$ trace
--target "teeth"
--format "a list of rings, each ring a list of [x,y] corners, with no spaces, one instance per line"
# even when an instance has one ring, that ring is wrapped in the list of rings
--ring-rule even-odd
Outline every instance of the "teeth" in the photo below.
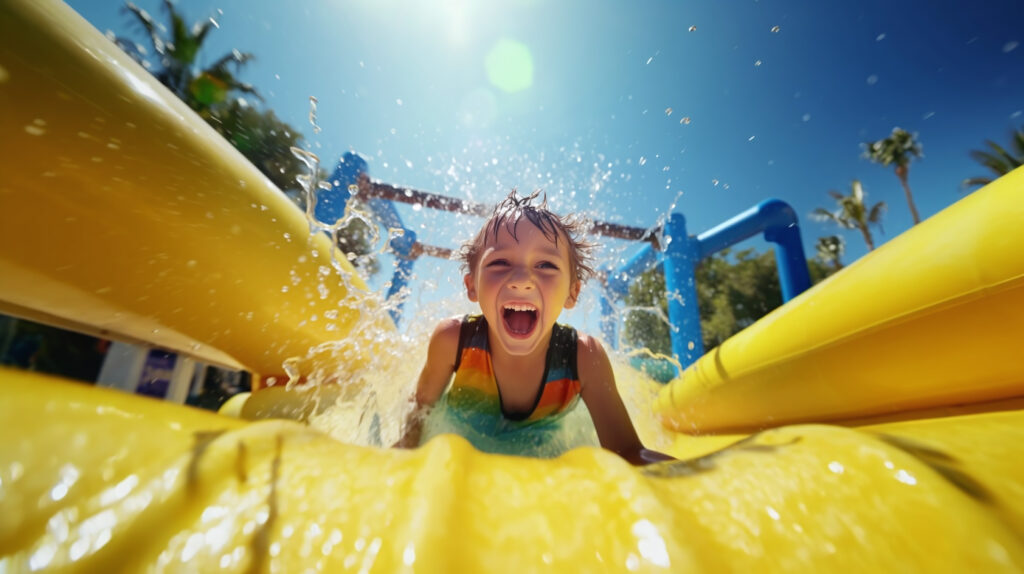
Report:
[[[531,305],[521,304],[506,304],[504,307],[505,310],[518,311],[536,311],[536,307]]]

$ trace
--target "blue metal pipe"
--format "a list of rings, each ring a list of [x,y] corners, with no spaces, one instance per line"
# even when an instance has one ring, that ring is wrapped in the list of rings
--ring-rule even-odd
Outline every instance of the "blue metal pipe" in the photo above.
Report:
[[[695,277],[694,273],[696,264],[700,260],[697,241],[691,239],[687,233],[684,215],[674,213],[670,217],[665,230],[665,245],[664,267],[668,305],[672,353],[684,368],[703,355],[703,347]]]
[[[663,255],[649,243],[644,246],[626,262],[616,270],[608,274],[607,283],[608,292],[613,296],[614,300],[620,300],[628,294],[629,285],[634,279],[658,263]]]
[[[810,278],[800,236],[797,216],[793,208],[779,199],[768,199],[696,237],[698,256],[702,259],[730,246],[763,232],[765,240],[777,244],[776,261],[784,301],[788,301],[803,291],[810,287]]]
[[[331,188],[327,190],[314,190],[317,196],[314,211],[314,216],[319,222],[332,227],[344,216],[346,204],[351,197],[348,186],[357,184],[359,176],[367,172],[368,166],[366,161],[360,155],[347,151],[342,157],[327,181],[331,184]]]
[[[604,340],[614,349],[618,349],[617,324],[617,319],[614,306],[605,293],[600,296],[600,304],[602,315],[600,326]]]

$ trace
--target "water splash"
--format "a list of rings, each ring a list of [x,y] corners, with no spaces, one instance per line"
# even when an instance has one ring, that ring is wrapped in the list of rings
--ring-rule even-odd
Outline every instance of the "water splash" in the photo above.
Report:
[[[310,104],[309,119],[310,124],[313,128],[314,134],[319,134],[321,131],[321,129],[317,122],[317,118],[318,100],[315,96],[310,96],[309,99]]]

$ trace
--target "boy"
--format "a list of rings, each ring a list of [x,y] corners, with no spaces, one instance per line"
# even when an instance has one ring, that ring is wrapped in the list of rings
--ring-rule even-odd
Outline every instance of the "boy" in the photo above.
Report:
[[[575,307],[582,283],[594,272],[587,263],[593,246],[579,239],[583,222],[560,217],[547,210],[546,197],[537,207],[532,203],[540,191],[521,198],[514,190],[497,207],[475,238],[459,251],[466,270],[464,281],[469,300],[480,304],[482,315],[443,319],[431,336],[426,363],[421,373],[416,393],[417,409],[410,415],[405,435],[396,446],[411,447],[419,444],[423,426],[422,410],[442,398],[460,433],[481,450],[509,453],[508,445],[542,443],[581,396],[590,412],[601,445],[636,465],[671,459],[666,455],[643,448],[616,388],[610,360],[598,340],[555,323],[563,308]]]

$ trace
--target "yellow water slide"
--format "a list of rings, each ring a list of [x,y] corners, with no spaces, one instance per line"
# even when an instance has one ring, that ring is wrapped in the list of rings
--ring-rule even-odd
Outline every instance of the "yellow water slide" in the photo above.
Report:
[[[778,310],[693,366],[663,390],[658,408],[675,442],[670,451],[686,460],[636,469],[602,449],[580,448],[551,461],[480,454],[459,437],[443,436],[412,452],[345,445],[293,421],[248,422],[123,393],[16,371],[0,372],[0,571],[446,571],[1022,571],[1024,564],[1024,415],[1019,402],[1024,374],[1021,352],[1021,214],[1022,171],[962,201]],[[358,339],[388,326],[362,320],[362,283],[341,263],[335,272],[326,240],[309,234],[303,215],[213,131],[69,8],[51,0],[5,0],[0,7],[0,304],[3,312],[106,336],[148,342],[217,363],[265,374],[281,372],[281,361],[329,340],[352,340],[351,353],[368,352]],[[688,435],[710,429],[740,431],[736,437]],[[781,423],[843,421],[842,427],[811,424],[765,429]]]

